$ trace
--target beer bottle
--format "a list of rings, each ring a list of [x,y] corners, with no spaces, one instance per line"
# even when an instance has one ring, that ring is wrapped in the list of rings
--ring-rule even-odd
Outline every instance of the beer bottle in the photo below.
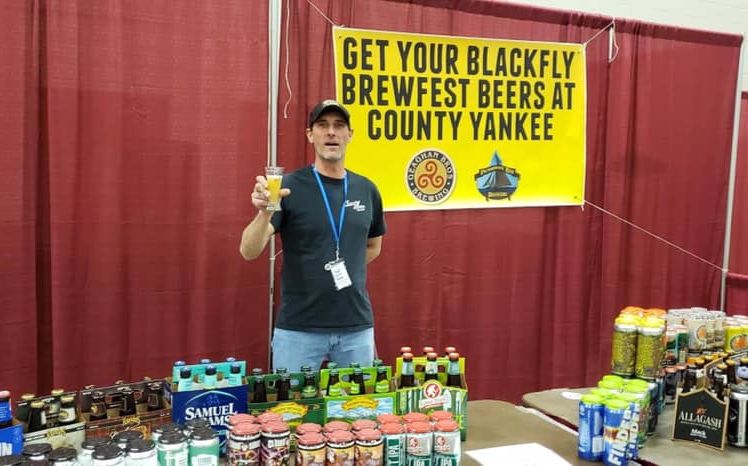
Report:
[[[340,384],[339,374],[337,368],[332,368],[334,369],[329,369],[329,378],[326,392],[327,396],[341,396],[342,392]]]
[[[681,393],[687,393],[694,389],[695,389],[697,381],[696,376],[697,369],[695,364],[689,364],[685,376]]]
[[[11,394],[8,390],[0,391],[0,429],[12,426],[13,420],[11,401]]]
[[[267,402],[266,387],[264,376],[261,370],[259,370],[259,374],[256,373],[257,369],[253,369],[253,390],[252,403],[263,403]]]
[[[446,382],[447,386],[453,387],[460,388],[462,387],[460,370],[459,361],[460,355],[454,351],[449,354],[449,361],[447,371],[447,378]]]
[[[163,409],[162,392],[162,387],[160,383],[157,382],[153,382],[147,385],[149,390],[147,401],[147,411],[155,411]]]
[[[400,387],[415,387],[415,381],[413,361],[413,353],[405,352],[402,357],[402,365],[400,379]]]
[[[25,393],[21,395],[21,399],[17,407],[16,418],[23,423],[26,424],[28,423],[30,410],[30,404],[36,397],[36,395],[32,393]]]
[[[241,365],[238,363],[232,363],[230,367],[230,371],[228,379],[228,386],[239,386],[242,384],[241,375]]]
[[[47,422],[46,418],[45,405],[42,400],[36,400],[31,403],[30,408],[29,421],[26,432],[29,433],[47,429]]]
[[[211,364],[208,364],[205,369],[205,372],[203,382],[203,388],[208,389],[212,389],[216,387],[217,379],[217,371],[215,366]]]
[[[363,373],[360,367],[355,367],[352,375],[350,379],[350,395],[361,395],[366,394],[366,390],[364,382]]]
[[[445,347],[445,357],[447,357],[448,358],[451,353],[457,353],[457,351],[455,347],[453,346],[449,346]]]
[[[122,402],[119,413],[120,417],[136,415],[136,407],[134,397],[134,391],[129,387],[121,391]]]
[[[301,393],[301,398],[313,398],[317,396],[317,388],[315,378],[315,374],[310,370],[304,372],[304,382]]]
[[[426,354],[427,360],[425,365],[424,376],[424,381],[433,380],[438,380],[438,371],[437,354],[433,351]]]
[[[58,418],[58,423],[60,426],[64,426],[76,423],[77,419],[76,409],[75,402],[75,395],[65,395],[61,397],[61,404],[59,413]]]
[[[56,388],[51,391],[52,399],[48,401],[47,408],[47,427],[53,427],[57,425],[58,418],[61,406],[61,397],[65,390],[61,388]]]
[[[105,396],[103,392],[97,391],[92,394],[91,398],[91,402],[90,415],[89,420],[92,421],[104,420],[107,419],[107,409],[105,401]]]
[[[405,355],[403,354],[410,353],[412,354],[412,348],[409,346],[402,346],[399,351],[401,356],[401,357]]]
[[[280,379],[278,382],[277,401],[285,401],[290,399],[290,374],[283,372]]]
[[[715,382],[712,387],[712,391],[717,399],[724,402],[725,392],[725,385],[722,377],[715,378]]]
[[[726,366],[726,372],[727,380],[728,384],[737,384],[736,370],[737,364],[735,360],[731,359],[727,359],[725,362]]]
[[[193,389],[193,385],[192,372],[190,367],[184,367],[180,369],[179,378],[177,386],[177,392],[191,391]]]
[[[375,384],[375,393],[386,393],[390,391],[390,385],[389,380],[387,376],[387,368],[381,365],[376,367],[377,373]]]

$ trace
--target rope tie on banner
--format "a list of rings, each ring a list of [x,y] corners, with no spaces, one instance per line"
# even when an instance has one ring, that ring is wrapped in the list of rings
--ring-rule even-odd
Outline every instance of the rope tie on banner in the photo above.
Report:
[[[600,35],[606,31],[610,30],[610,38],[608,63],[612,63],[616,58],[620,49],[616,41],[615,18],[609,24],[605,26],[586,41],[581,44],[586,48],[586,46]]]
[[[721,272],[726,273],[728,269],[725,269],[677,245],[668,240],[645,229],[593,203],[584,199],[584,203],[589,205],[610,216],[640,231],[661,242],[704,263]]]
[[[323,13],[319,7],[310,0],[307,0],[307,3],[311,6],[323,17],[332,25],[335,26],[343,26],[336,23]]]

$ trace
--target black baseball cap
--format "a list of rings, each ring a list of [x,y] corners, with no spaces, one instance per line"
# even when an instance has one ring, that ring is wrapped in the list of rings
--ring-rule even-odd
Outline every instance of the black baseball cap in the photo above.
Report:
[[[340,113],[348,126],[350,127],[350,114],[346,108],[343,105],[336,101],[331,99],[327,99],[320,102],[310,111],[308,127],[311,128],[316,121],[325,113],[332,111]]]

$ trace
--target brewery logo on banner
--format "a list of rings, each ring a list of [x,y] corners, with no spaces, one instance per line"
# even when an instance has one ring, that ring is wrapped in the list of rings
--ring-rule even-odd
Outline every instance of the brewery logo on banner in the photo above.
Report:
[[[436,149],[426,149],[415,154],[407,165],[406,176],[406,183],[409,191],[414,198],[422,203],[434,205],[439,204],[447,200],[454,191],[456,174],[452,161],[446,153]]]
[[[474,175],[477,190],[483,195],[486,201],[493,200],[511,199],[512,194],[517,190],[520,178],[520,174],[516,169],[503,165],[502,161],[497,150],[495,150],[491,159],[488,167],[482,168]]]
[[[673,431],[673,439],[687,441],[722,450],[724,449],[727,415],[727,404],[714,397],[711,393],[704,389],[700,389],[686,394],[679,394],[676,403],[676,413]]]

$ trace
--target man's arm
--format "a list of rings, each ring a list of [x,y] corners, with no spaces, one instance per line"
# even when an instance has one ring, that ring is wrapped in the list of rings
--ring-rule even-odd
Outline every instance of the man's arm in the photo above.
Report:
[[[259,256],[265,248],[270,238],[274,233],[274,227],[270,222],[273,212],[263,211],[259,211],[256,216],[243,231],[240,246],[240,253],[245,260],[252,260]]]
[[[366,257],[366,264],[370,263],[380,255],[382,246],[382,235],[377,237],[370,238],[367,240]]]

